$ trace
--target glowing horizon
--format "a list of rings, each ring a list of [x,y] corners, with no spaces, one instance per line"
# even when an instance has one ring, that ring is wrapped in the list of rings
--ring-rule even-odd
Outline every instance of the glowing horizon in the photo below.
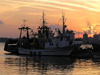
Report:
[[[100,25],[99,19],[100,17],[99,12],[100,14],[100,9],[99,4],[100,6],[100,1],[94,0],[80,0],[82,1],[76,0],[49,0],[51,1],[45,0],[9,0],[0,0],[0,27],[0,37],[19,37],[19,35],[18,26],[19,28],[22,24],[23,23],[22,20],[26,19],[27,21],[26,23],[29,27],[34,28],[35,33],[37,31],[37,27],[41,24],[41,20],[43,11],[44,11],[46,15],[45,14],[46,21],[48,26],[53,25],[55,28],[58,23],[60,28],[62,26],[62,22],[60,20],[62,16],[62,12],[66,13],[65,14],[66,19],[67,17],[66,24],[68,29],[73,30],[76,32],[76,35],[79,31],[82,34],[84,31],[90,34],[90,33],[92,34],[96,33],[100,33],[99,28],[99,23]],[[90,25],[90,29],[87,22],[88,21]],[[53,26],[52,28],[54,29]]]

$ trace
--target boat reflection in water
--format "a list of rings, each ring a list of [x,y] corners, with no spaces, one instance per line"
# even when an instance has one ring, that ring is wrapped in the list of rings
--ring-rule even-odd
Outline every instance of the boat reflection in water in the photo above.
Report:
[[[12,69],[16,69],[18,74],[22,74],[26,75],[25,74],[30,75],[34,74],[32,75],[43,75],[54,74],[58,74],[62,75],[67,73],[68,74],[69,72],[70,74],[73,68],[73,62],[75,61],[68,57],[51,57],[47,56],[49,57],[44,56],[40,57],[23,57],[23,56],[19,58],[11,58],[9,57],[5,58],[5,65],[6,65],[13,68],[11,68]]]
[[[28,57],[20,56],[22,57],[14,58],[10,57],[6,57],[4,62],[7,69],[9,69],[10,74],[23,75],[98,75],[100,72],[100,60],[98,63],[97,60],[87,59],[74,59],[67,57],[51,57],[47,56],[49,57],[44,56],[40,57]]]

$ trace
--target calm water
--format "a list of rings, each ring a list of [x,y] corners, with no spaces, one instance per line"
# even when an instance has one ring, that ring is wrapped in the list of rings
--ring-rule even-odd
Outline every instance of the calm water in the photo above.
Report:
[[[9,54],[11,53],[6,52],[2,49],[4,49],[4,43],[0,43],[0,75],[100,75],[100,59],[95,59],[89,58],[91,59],[81,59],[65,57],[54,57],[48,56],[34,57],[19,55]]]

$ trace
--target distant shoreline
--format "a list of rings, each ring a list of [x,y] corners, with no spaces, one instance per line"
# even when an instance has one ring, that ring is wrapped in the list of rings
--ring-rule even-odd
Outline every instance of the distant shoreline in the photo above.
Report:
[[[10,38],[5,38],[1,37],[0,40],[0,42],[6,43],[4,42],[8,41],[6,40]]]
[[[3,43],[7,41],[8,38],[0,38],[0,42],[4,42]]]
[[[19,39],[17,38],[10,38],[4,37],[0,37],[0,44],[1,42],[5,43],[7,40],[8,39]]]

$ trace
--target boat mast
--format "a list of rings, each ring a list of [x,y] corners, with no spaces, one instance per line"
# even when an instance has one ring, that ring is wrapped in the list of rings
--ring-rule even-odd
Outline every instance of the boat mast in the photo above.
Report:
[[[20,37],[19,37],[21,40],[22,30],[26,29],[25,28],[25,25],[26,20],[23,20],[23,24],[24,26],[20,27],[22,28],[18,28],[20,31]]]
[[[25,26],[25,24],[26,20],[23,20],[24,26],[23,25],[20,29],[19,27],[20,33],[20,37],[19,37],[21,40],[22,30],[24,30],[22,31],[27,30],[27,39],[29,39],[29,34],[28,30],[32,28],[30,28]]]
[[[25,26],[25,22],[28,20],[23,20],[24,28]]]
[[[45,24],[44,15],[44,11],[43,14],[43,34],[44,32],[44,28]]]
[[[19,28],[20,32],[20,37],[19,38],[21,39],[22,32],[22,28]]]
[[[66,20],[64,14],[64,13],[62,13],[62,17],[63,25],[63,34],[65,34],[65,26],[66,28],[65,21]]]

